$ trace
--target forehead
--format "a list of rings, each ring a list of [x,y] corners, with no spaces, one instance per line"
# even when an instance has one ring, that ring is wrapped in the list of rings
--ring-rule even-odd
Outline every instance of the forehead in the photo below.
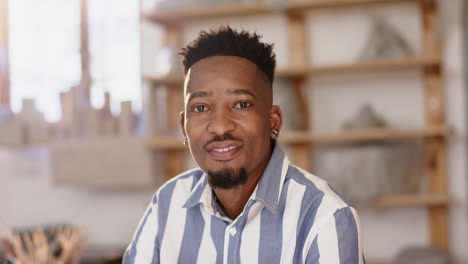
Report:
[[[252,62],[244,58],[233,56],[212,56],[203,59],[193,64],[186,75],[185,84],[185,94],[192,92],[205,89],[210,89],[221,90],[225,88],[231,89],[240,88],[256,90],[260,89],[264,81],[256,65]]]

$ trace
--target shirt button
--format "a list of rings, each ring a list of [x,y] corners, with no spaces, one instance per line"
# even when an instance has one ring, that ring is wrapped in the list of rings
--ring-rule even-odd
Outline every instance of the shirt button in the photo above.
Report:
[[[232,227],[229,231],[229,232],[231,236],[235,236],[237,232],[237,231],[235,227]]]

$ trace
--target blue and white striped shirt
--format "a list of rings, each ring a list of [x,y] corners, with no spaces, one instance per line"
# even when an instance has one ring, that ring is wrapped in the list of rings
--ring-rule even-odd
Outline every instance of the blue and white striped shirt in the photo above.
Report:
[[[203,171],[197,169],[186,172],[163,185],[154,196],[139,225],[133,239],[124,256],[123,264],[166,263],[263,263],[267,264],[278,263],[289,263],[360,264],[364,263],[360,231],[360,224],[356,211],[335,193],[325,181],[291,164],[279,146],[276,143],[271,158],[259,182],[241,214],[234,221],[225,215],[217,203]]]

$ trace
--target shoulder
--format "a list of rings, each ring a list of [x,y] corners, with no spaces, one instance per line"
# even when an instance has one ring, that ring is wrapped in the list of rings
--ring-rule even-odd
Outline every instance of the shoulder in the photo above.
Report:
[[[171,199],[175,191],[179,194],[185,194],[188,198],[188,196],[198,181],[203,177],[204,173],[201,169],[197,168],[195,169],[189,170],[182,173],[169,180],[160,187],[153,196],[152,203],[155,204],[166,200],[166,201]]]
[[[337,192],[324,180],[294,165],[290,165],[288,169],[288,175],[287,180],[291,181],[289,184],[300,186],[305,190],[302,199],[302,207],[300,208],[311,214],[304,213],[308,215],[314,215],[313,227],[310,233],[313,238],[317,233],[332,230],[342,239],[344,235],[348,235],[350,240],[356,241],[359,236],[360,228],[360,222],[356,211],[341,194]]]
[[[303,201],[306,203],[304,207],[314,207],[316,209],[320,208],[323,213],[325,210],[327,215],[332,215],[341,209],[350,207],[348,201],[337,192],[323,179],[299,167],[292,165],[290,165],[288,169],[287,178],[290,182],[289,184],[300,186],[305,190],[304,193]]]

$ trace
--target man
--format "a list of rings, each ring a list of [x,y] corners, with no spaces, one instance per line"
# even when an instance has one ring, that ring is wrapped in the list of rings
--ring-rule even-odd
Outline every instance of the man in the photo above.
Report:
[[[325,181],[291,164],[276,141],[281,128],[282,118],[279,107],[272,105],[272,86],[276,61],[271,45],[260,43],[258,35],[243,31],[238,32],[228,27],[220,27],[217,31],[203,32],[181,52],[185,69],[184,110],[179,116],[186,144],[200,168],[183,173],[160,188],[153,198],[124,256],[124,263],[319,263],[332,264],[337,263],[358,264],[363,263],[359,221],[355,210],[340,198]]]

